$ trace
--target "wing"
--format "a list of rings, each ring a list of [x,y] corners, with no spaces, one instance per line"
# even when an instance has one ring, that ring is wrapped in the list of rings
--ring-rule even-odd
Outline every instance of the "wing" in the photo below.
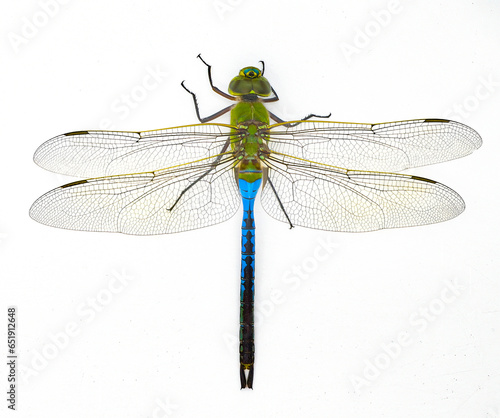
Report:
[[[409,175],[349,170],[306,162],[287,156],[273,154],[265,160],[269,168],[268,179],[261,196],[262,205],[268,214],[278,220],[305,227],[332,231],[349,232],[362,232],[382,229],[423,225],[444,221],[459,215],[466,208],[463,200],[456,192],[444,185],[428,179]]]
[[[34,161],[41,167],[53,172],[80,177],[96,177],[139,172],[146,172],[165,168],[213,156],[221,153],[227,139],[231,126],[222,124],[198,124],[193,125],[139,132],[99,131],[81,131],[68,133],[52,138],[41,145],[35,152]]]
[[[332,122],[324,121],[302,121],[296,127],[287,128],[282,124],[271,125],[269,148],[273,151],[324,164],[340,167],[347,167],[351,169],[390,172],[447,161],[468,155],[482,145],[481,137],[471,128],[458,122],[440,119],[419,119],[396,122],[373,124]]]
[[[57,188],[40,197],[31,207],[30,216],[40,223],[56,227],[75,230],[117,232],[138,235],[148,235],[178,232],[200,228],[216,224],[226,220],[233,216],[239,206],[240,198],[232,167],[234,163],[232,157],[226,157],[215,164],[208,162],[189,164],[158,171],[80,180]]]

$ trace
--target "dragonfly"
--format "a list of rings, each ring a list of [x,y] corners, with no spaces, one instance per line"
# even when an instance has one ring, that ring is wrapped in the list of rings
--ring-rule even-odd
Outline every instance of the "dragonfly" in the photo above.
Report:
[[[276,92],[264,75],[264,62],[260,61],[261,67],[245,67],[230,81],[227,93],[216,87],[212,80],[211,66],[198,56],[207,67],[209,83],[213,91],[234,103],[207,117],[201,117],[196,95],[181,83],[192,98],[199,123],[149,131],[114,131],[92,130],[72,132],[57,136],[42,144],[35,152],[34,161],[43,168],[58,173],[82,178],[49,191],[36,200],[30,210],[30,217],[43,224],[64,229],[144,235],[176,233],[210,226],[228,220],[243,206],[241,247],[239,355],[241,388],[253,388],[255,353],[254,326],[255,272],[255,231],[254,204],[259,190],[262,207],[272,217],[289,225],[339,232],[363,232],[384,229],[425,225],[450,220],[464,211],[465,203],[458,193],[439,182],[419,176],[397,172],[416,167],[443,162],[468,155],[481,146],[482,140],[476,130],[452,120],[430,118],[383,123],[356,123],[319,120],[330,117],[311,114],[302,119],[286,122],[268,110],[266,104],[279,100]],[[230,111],[230,124],[210,122]]]

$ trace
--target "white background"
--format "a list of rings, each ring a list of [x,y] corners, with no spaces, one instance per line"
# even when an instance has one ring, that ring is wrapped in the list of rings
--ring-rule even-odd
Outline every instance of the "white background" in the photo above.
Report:
[[[419,417],[500,417],[498,187],[500,79],[500,5],[496,0],[458,1],[297,1],[279,2],[235,0],[205,1],[39,1],[9,2],[2,11],[1,113],[0,276],[2,321],[5,325],[7,305],[19,306],[19,417]],[[183,79],[198,94],[202,113],[207,116],[227,104],[209,89],[204,65],[195,58],[199,52],[213,67],[214,82],[223,89],[240,68],[266,60],[266,75],[282,99],[269,108],[287,120],[313,113],[331,113],[339,121],[378,122],[417,118],[450,118],[469,124],[482,135],[484,146],[465,159],[411,171],[446,184],[458,191],[468,204],[465,212],[450,222],[423,227],[362,234],[339,234],[296,228],[274,221],[257,205],[257,354],[254,390],[239,390],[237,339],[239,311],[240,214],[219,226],[168,236],[142,237],[57,230],[36,223],[27,216],[30,205],[40,194],[74,179],[46,172],[31,162],[36,147],[53,136],[70,131],[109,127],[122,130],[146,130],[196,122],[191,98],[179,85]],[[157,71],[156,83],[142,84],[149,71]],[[2,368],[2,394],[8,383]],[[395,344],[402,335],[407,337],[405,346]],[[330,242],[330,252],[323,251],[321,242]],[[132,96],[132,102],[125,106],[122,95]],[[391,347],[391,358],[382,347]]]

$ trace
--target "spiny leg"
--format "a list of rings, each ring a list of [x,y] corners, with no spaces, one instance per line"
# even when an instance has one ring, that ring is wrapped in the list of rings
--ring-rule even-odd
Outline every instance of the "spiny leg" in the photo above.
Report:
[[[191,94],[193,99],[197,116],[197,117],[201,123],[205,123],[215,119],[223,115],[231,110],[234,106],[235,105],[231,105],[207,117],[203,118],[200,116],[199,107],[197,101],[196,95],[192,92],[184,85],[184,80],[183,82],[182,80],[181,85],[189,94]]]
[[[271,118],[278,123],[283,123],[285,127],[293,127],[298,125],[303,121],[307,120],[313,117],[322,118],[328,118],[331,116],[331,112],[327,115],[322,115],[310,114],[303,118],[299,121],[294,123],[284,123],[286,122],[272,113],[272,112],[268,111]]]
[[[261,74],[263,77],[265,69],[265,64],[263,60],[258,61],[261,63],[262,63],[262,67]]]
[[[322,115],[310,114],[303,118],[298,122],[294,123],[285,123],[286,122],[268,110],[269,115],[272,119],[278,123],[284,123],[284,127],[290,127],[297,126],[302,121],[308,120],[309,119],[313,117],[322,118],[328,118],[331,116],[331,112],[327,115]],[[274,97],[263,99],[262,98],[262,102],[268,103],[270,102],[274,102],[279,100],[279,98],[276,92],[272,86],[271,85],[271,89],[274,95]]]
[[[222,158],[222,157],[228,148],[230,143],[230,138],[228,138],[228,139],[225,143],[221,151],[215,160],[212,164],[212,166],[193,182],[182,191],[177,199],[174,203],[174,204],[167,210],[172,211],[177,204],[185,193],[192,187],[211,172]]]
[[[284,127],[292,127],[297,125],[301,123],[300,122],[292,123],[285,123],[286,122],[268,110],[268,112],[271,118],[278,123],[284,123]],[[279,98],[276,92],[272,86],[271,87],[272,92],[274,95],[274,97],[263,99],[262,98],[262,102],[267,103],[274,102],[279,100]],[[313,117],[322,118],[328,118],[332,115],[331,114],[330,112],[327,116],[322,115],[310,114],[300,120],[300,121],[304,121],[309,119]],[[264,70],[264,62],[263,64],[263,72]]]
[[[278,202],[290,226],[290,228],[291,230],[294,226],[291,221],[283,205],[271,180],[270,177],[267,177],[266,181],[269,182],[270,185],[272,190],[275,195]]]
[[[197,58],[199,58],[208,68],[208,75],[210,84],[213,91],[222,96],[230,100],[236,101],[237,99],[229,94],[224,92],[215,86],[214,86],[211,75],[211,65],[210,65],[204,61],[200,54],[198,54]]]

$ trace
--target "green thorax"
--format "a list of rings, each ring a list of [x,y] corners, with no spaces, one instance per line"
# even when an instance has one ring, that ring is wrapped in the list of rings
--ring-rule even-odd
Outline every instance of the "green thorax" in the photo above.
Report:
[[[262,76],[262,71],[255,67],[245,67],[240,72],[230,83],[228,90],[231,95],[238,97],[238,102],[231,111],[231,125],[235,127],[231,140],[231,147],[238,161],[235,170],[238,178],[251,182],[262,178],[263,170],[262,160],[269,151],[263,135],[269,125],[269,113],[259,97],[269,96],[272,90],[268,80]]]
[[[264,104],[259,101],[239,101],[236,105],[231,111],[231,125],[236,126],[252,121],[256,121],[262,124],[269,125],[269,114]]]
[[[231,144],[232,150],[237,153],[238,163],[236,170],[239,178],[251,182],[261,179],[263,170],[262,161],[265,157],[267,146],[265,139],[262,135],[263,129],[267,128],[269,124],[269,115],[263,103],[256,101],[249,102],[245,101],[241,101],[231,110],[231,125],[238,127],[234,131],[235,135],[232,138]]]

